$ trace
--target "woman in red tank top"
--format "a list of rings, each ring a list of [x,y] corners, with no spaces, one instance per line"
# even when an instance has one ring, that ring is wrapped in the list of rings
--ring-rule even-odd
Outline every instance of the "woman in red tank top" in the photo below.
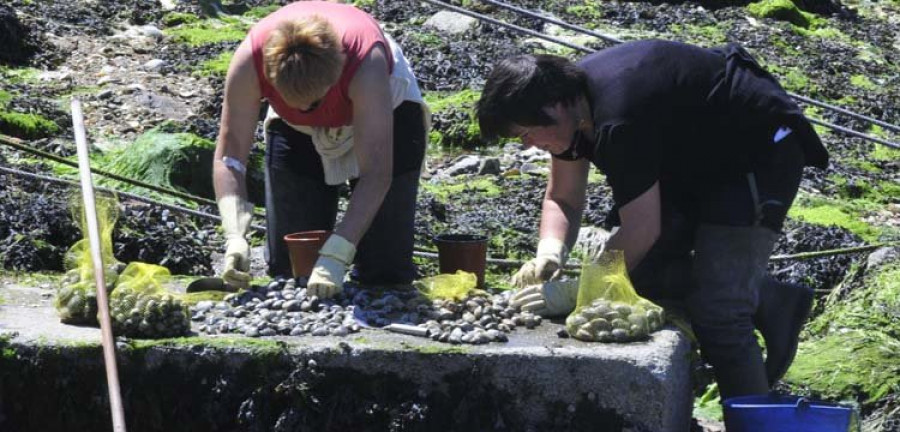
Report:
[[[266,197],[267,241],[269,272],[273,277],[307,276],[308,295],[329,298],[341,292],[348,265],[355,262],[355,274],[361,283],[382,284],[409,283],[417,276],[412,260],[415,203],[426,138],[421,98],[398,98],[391,85],[403,81],[416,96],[419,91],[400,50],[392,46],[372,17],[353,6],[323,1],[303,1],[284,6],[256,24],[234,54],[225,83],[225,95],[213,171],[216,194],[227,240],[223,278],[232,286],[247,287],[249,280],[249,248],[245,238],[253,208],[247,199],[244,167],[252,145],[262,101],[267,100],[270,112],[266,121]],[[293,275],[283,236],[305,230],[332,230],[310,275]],[[340,223],[335,225],[339,185],[348,181],[353,189],[347,209]],[[396,81],[395,64],[402,68],[409,79]]]

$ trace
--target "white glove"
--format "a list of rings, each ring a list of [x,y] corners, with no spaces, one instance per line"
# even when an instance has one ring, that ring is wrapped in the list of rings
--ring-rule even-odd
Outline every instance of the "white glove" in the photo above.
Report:
[[[567,256],[567,248],[564,242],[558,239],[552,238],[544,238],[539,241],[536,257],[525,263],[516,274],[514,274],[511,280],[512,285],[520,288],[545,282],[558,273],[564,264]]]
[[[343,280],[348,266],[353,260],[356,250],[355,246],[344,238],[336,234],[332,234],[319,251],[319,257],[311,273],[307,286],[308,295],[315,295],[323,299],[332,297],[343,291]]]
[[[517,291],[511,298],[511,305],[524,311],[529,311],[544,317],[553,317],[567,315],[573,311],[577,302],[579,282],[576,278],[568,280],[556,280],[523,288]]]
[[[251,278],[249,274],[250,264],[249,257],[250,249],[245,237],[250,225],[253,207],[246,199],[237,195],[227,195],[217,201],[222,221],[222,225],[226,241],[226,250],[224,258],[224,269],[222,277],[227,284],[239,289],[248,289]]]

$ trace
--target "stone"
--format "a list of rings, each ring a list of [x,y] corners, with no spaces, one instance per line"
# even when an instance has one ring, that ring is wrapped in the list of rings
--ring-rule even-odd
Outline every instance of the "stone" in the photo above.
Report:
[[[465,155],[454,160],[450,167],[445,169],[442,174],[449,177],[459,176],[459,175],[476,173],[481,163],[479,156],[469,155]]]
[[[493,157],[489,157],[481,160],[477,172],[478,175],[501,175],[501,164],[499,158]]]
[[[521,173],[525,174],[536,175],[540,175],[549,174],[549,168],[537,165],[533,163],[528,162],[523,164],[520,168]]]
[[[896,247],[882,247],[870,254],[867,259],[867,269],[874,269],[883,265],[889,262],[896,261],[900,256],[900,248]]]
[[[96,94],[96,98],[102,100],[111,98],[114,94],[114,91],[111,89],[105,89]]]
[[[424,24],[424,27],[433,29],[445,34],[456,35],[465,33],[475,28],[478,24],[477,19],[463,14],[451,11],[441,11],[430,17]]]
[[[166,60],[158,59],[152,59],[144,64],[142,67],[144,69],[151,72],[160,72],[167,64]]]

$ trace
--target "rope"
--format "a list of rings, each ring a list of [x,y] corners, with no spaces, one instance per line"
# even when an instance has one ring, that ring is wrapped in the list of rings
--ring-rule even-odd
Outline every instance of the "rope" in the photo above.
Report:
[[[144,188],[168,195],[203,204],[215,206],[218,204],[215,201],[194,195],[128,178],[106,171],[92,167],[91,172],[128,184]],[[74,162],[51,153],[46,152],[30,147],[26,145],[27,141],[12,137],[0,134],[0,144],[4,144],[21,151],[45,158],[70,167],[78,168],[78,164]],[[256,216],[263,216],[257,212]]]
[[[596,52],[596,50],[516,25],[501,21],[473,11],[437,0],[422,0],[422,1],[472,17],[476,19],[526,34],[564,46],[581,52],[590,53]],[[621,43],[621,40],[552,18],[539,15],[523,9],[493,0],[481,0],[481,1],[521,13],[528,16],[549,22],[615,43]],[[900,127],[838,107],[804,97],[798,97],[801,101],[840,112],[870,122],[874,123],[891,130],[900,131]],[[860,132],[821,121],[814,121],[823,126],[893,148],[900,148],[900,144],[875,137]]]

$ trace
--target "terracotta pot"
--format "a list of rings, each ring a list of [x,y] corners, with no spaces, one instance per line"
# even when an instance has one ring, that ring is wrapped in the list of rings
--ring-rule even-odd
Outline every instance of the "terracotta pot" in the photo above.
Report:
[[[477,276],[479,288],[483,287],[485,271],[488,238],[482,235],[464,234],[440,234],[433,239],[433,243],[437,246],[439,254],[439,267],[441,273],[455,273],[458,269],[473,273]]]
[[[288,249],[291,263],[292,272],[294,277],[309,277],[317,259],[319,251],[331,233],[331,231],[321,230],[316,230],[312,231],[305,231],[286,235],[284,238]]]

